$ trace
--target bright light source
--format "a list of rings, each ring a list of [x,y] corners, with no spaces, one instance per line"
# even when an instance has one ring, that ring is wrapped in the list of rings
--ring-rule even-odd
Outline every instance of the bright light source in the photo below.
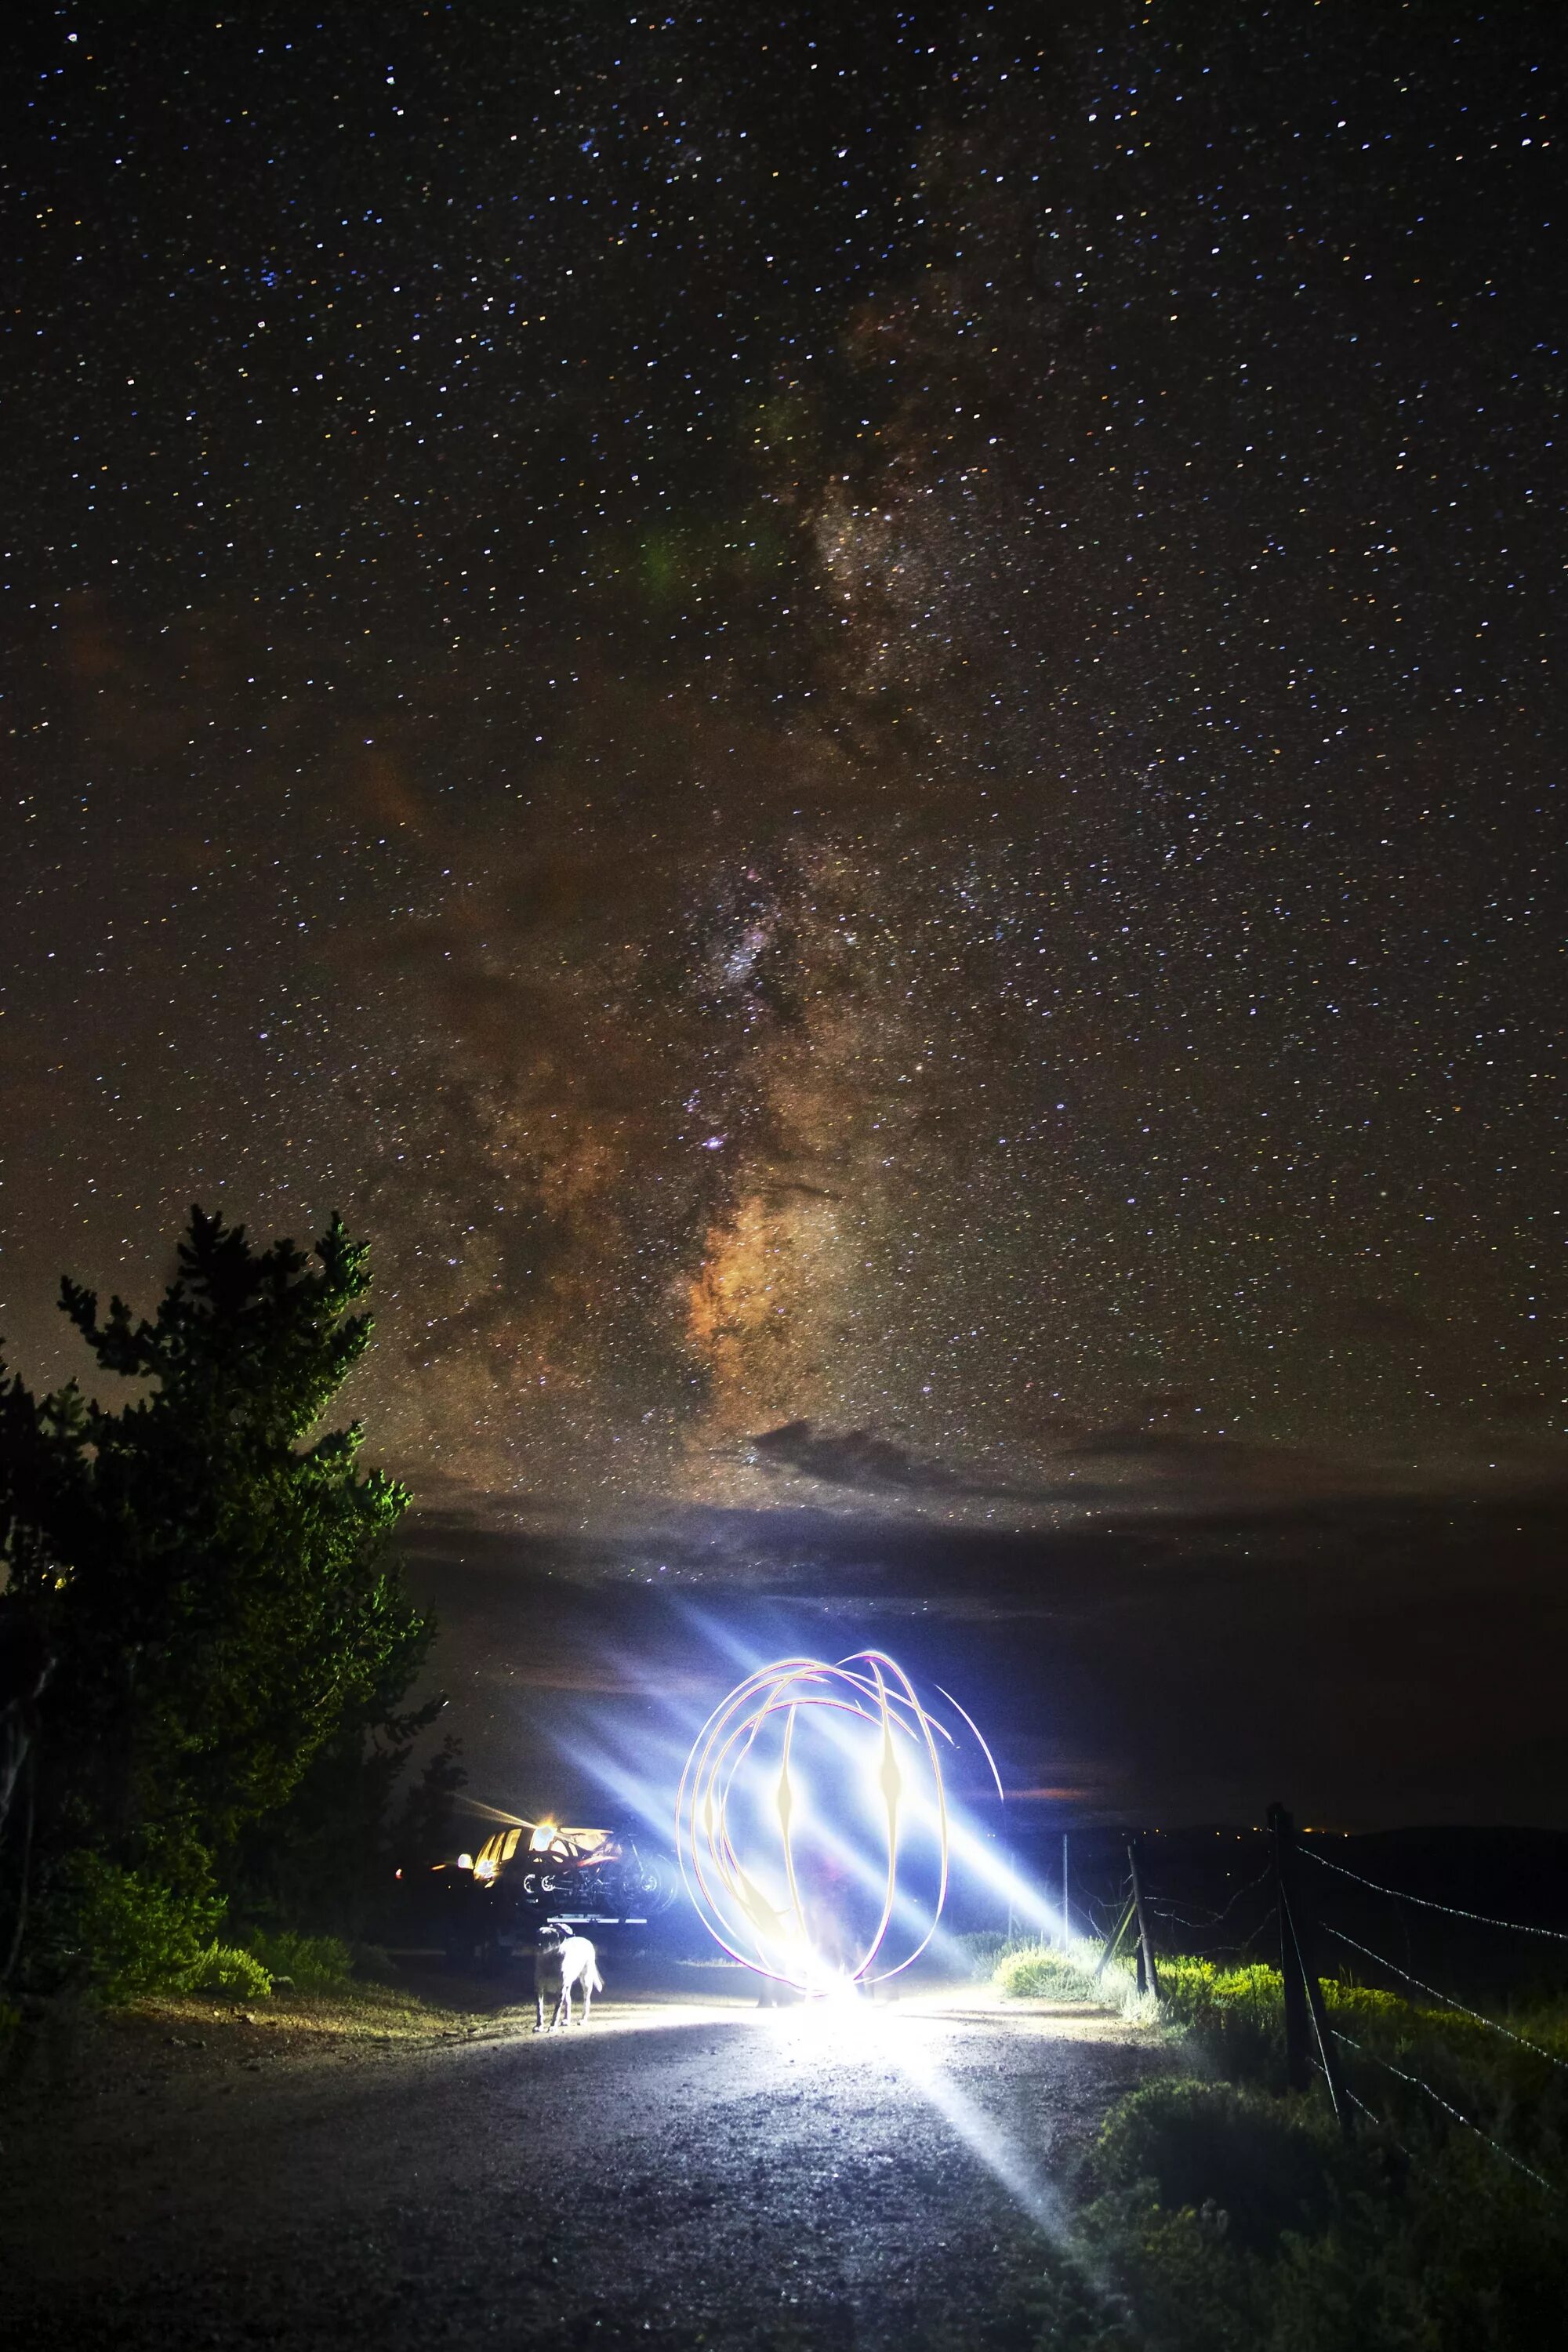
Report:
[[[693,1902],[715,1939],[734,1958],[804,1992],[820,1995],[844,1984],[876,1982],[906,1968],[929,1946],[946,1898],[951,1831],[942,1753],[959,1745],[947,1723],[926,1707],[903,1669],[883,1652],[863,1651],[836,1664],[800,1656],[778,1661],[749,1675],[710,1716],[689,1755],[677,1802],[677,1850]],[[995,1775],[994,1763],[969,1717],[951,1699],[948,1703]],[[796,1743],[811,1752],[810,1802]]]

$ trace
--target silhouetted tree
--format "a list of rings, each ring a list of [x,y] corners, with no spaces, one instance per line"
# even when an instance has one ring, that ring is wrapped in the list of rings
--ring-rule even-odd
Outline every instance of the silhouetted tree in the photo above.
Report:
[[[40,1630],[55,1663],[38,1710],[37,1813],[41,1851],[83,1849],[192,1896],[204,1893],[247,1826],[285,1806],[329,1748],[364,1753],[373,1725],[389,1722],[427,1654],[434,1622],[416,1610],[384,1552],[410,1496],[380,1470],[359,1471],[359,1425],[311,1434],[371,1339],[371,1318],[353,1310],[369,1286],[367,1254],[335,1216],[310,1257],[288,1239],[257,1251],[243,1231],[194,1208],[176,1273],[153,1321],[138,1321],[117,1297],[100,1320],[96,1295],[64,1279],[60,1305],[104,1369],[141,1386],[118,1408],[86,1399],[76,1385],[38,1399],[0,1368],[0,1553],[8,1575],[0,1612]],[[398,1719],[401,1748],[435,1706]]]

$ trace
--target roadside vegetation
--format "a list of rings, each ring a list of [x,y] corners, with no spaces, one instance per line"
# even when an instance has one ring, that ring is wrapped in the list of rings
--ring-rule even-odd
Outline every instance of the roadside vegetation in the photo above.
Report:
[[[474,2039],[484,2033],[511,2032],[524,2011],[521,2006],[476,2009],[401,1982],[358,1974],[335,1987],[297,1992],[279,1983],[269,1999],[251,2000],[199,1990],[162,1991],[142,1997],[114,2013],[115,2031],[154,2030],[164,2045],[217,2049],[232,2034],[251,2053],[300,2056],[340,2047],[352,2050],[372,2045],[405,2046]]]
[[[258,1250],[239,1229],[194,1209],[174,1278],[151,1320],[64,1279],[59,1304],[111,1388],[107,1402],[71,1385],[40,1397],[0,1369],[0,1980],[11,2002],[63,1990],[117,2004],[162,1990],[265,2000],[276,1980],[315,1990],[347,1981],[350,1940],[372,1933],[393,1858],[434,1851],[461,1772],[449,1741],[405,1791],[407,1765],[444,1702],[409,1700],[426,1666],[435,1622],[413,1605],[387,1547],[410,1498],[395,1479],[361,1463],[362,1431],[322,1423],[371,1340],[368,1255],[335,1218],[309,1255],[287,1239]]]
[[[1282,1986],[1278,1970],[1176,1958],[1160,1962],[1160,2014],[1175,2070],[1123,2098],[1105,2120],[1080,2181],[1078,2279],[1042,2283],[1030,2330],[1039,2347],[1115,2352],[1500,2352],[1558,2340],[1568,2299],[1568,2000],[1544,1996],[1522,2002],[1502,2021],[1521,2042],[1500,2036],[1479,2020],[1344,1981],[1324,1980],[1326,2011],[1360,2108],[1351,2132],[1342,2132],[1321,2087],[1302,2095],[1286,2088]],[[1005,1996],[1106,1997],[1066,1953],[1041,1945],[1003,1952],[994,1978]]]
[[[994,1979],[1007,1999],[1041,1999],[1089,2002],[1121,2002],[1128,1979],[1120,1970],[1110,1984],[1098,1980],[1080,1958],[1058,1947],[1040,1943],[1016,1944],[998,1955]]]

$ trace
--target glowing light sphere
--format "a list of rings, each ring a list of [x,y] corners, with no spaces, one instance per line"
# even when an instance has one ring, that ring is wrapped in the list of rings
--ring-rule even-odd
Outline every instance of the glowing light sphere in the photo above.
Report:
[[[968,1715],[942,1691],[943,1713],[932,1713],[904,1670],[888,1654],[867,1649],[836,1663],[794,1656],[760,1667],[734,1688],[709,1717],[687,1758],[677,1802],[677,1848],[689,1892],[708,1929],[725,1952],[766,1977],[804,1992],[826,1992],[836,1984],[879,1981],[909,1967],[930,1944],[946,1898],[949,1873],[949,1798],[944,1771],[966,1733],[1001,1789],[990,1751]]]

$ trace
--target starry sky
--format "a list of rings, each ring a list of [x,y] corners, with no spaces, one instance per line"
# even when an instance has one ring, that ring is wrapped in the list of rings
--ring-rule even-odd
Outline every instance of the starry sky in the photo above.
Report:
[[[1000,1580],[1048,1580],[1051,1540],[1100,1528],[1279,1566],[1402,1512],[1402,1558],[1423,1553],[1437,1511],[1522,1640],[1544,1603],[1534,1567],[1563,1490],[1563,83],[1554,8],[1207,5],[26,8],[5,134],[1,1328],[36,1381],[79,1370],[52,1304],[68,1269],[143,1301],[192,1199],[260,1232],[313,1233],[341,1207],[378,1266],[378,1347],[353,1402],[433,1526],[514,1553],[517,1577],[863,1591],[893,1556],[910,1608],[944,1610],[921,1550],[934,1529],[1024,1545]],[[1100,1590],[1134,1609],[1109,1533]],[[998,1584],[965,1553],[965,1606]]]

